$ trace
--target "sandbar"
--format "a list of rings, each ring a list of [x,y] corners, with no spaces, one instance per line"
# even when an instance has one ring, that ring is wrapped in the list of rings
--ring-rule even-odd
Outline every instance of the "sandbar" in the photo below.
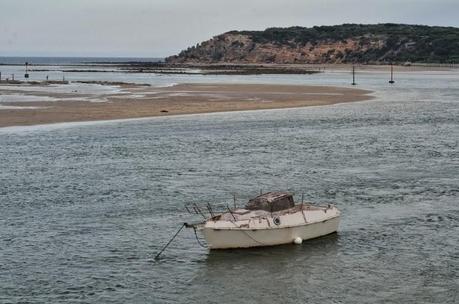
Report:
[[[33,125],[42,124],[136,118],[188,114],[235,111],[289,108],[329,105],[333,104],[368,100],[373,98],[368,90],[341,87],[321,86],[251,84],[179,84],[167,87],[158,87],[130,84],[123,84],[116,86],[117,91],[100,93],[96,94],[47,90],[40,85],[26,87],[28,90],[21,90],[22,85],[16,86],[1,85],[0,94],[18,94],[43,97],[43,101],[2,102],[3,107],[0,111],[0,127]]]

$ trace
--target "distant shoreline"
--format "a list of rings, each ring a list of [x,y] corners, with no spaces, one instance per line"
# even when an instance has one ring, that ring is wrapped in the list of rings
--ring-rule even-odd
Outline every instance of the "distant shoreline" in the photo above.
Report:
[[[351,71],[353,66],[359,71],[390,71],[390,65],[384,64],[347,64],[343,63],[337,64],[298,64],[240,63],[173,63],[136,61],[122,62],[88,62],[61,64],[34,63],[32,60],[29,64],[29,72],[33,75],[34,72],[61,72],[66,74],[77,73],[132,73],[149,74],[172,75],[243,75],[304,75],[320,73],[328,71]],[[394,73],[413,72],[442,71],[459,70],[459,64],[429,64],[414,63],[410,64],[393,64]],[[12,66],[21,67],[25,65],[16,63],[8,64],[0,63],[0,73],[3,66]],[[4,73],[2,76],[2,81],[12,76]]]
[[[49,101],[37,101],[5,102],[1,103],[0,107],[0,127],[22,126],[69,122],[110,120],[191,114],[238,111],[276,109],[326,105],[349,102],[369,100],[373,98],[370,91],[351,88],[312,86],[286,85],[234,84],[181,84],[169,87],[158,88],[154,87],[129,84],[117,85],[122,93],[108,93],[103,96],[99,94],[95,96],[73,92],[64,93],[60,92],[42,91],[47,88],[42,85],[28,86],[26,91],[21,91],[21,85],[4,85],[0,87],[0,94],[22,94],[26,96],[42,98]]]

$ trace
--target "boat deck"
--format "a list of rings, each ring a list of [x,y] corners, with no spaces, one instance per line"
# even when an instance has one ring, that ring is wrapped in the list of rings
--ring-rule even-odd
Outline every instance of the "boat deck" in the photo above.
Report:
[[[252,219],[271,217],[278,217],[284,215],[298,212],[302,210],[307,211],[313,211],[322,210],[326,212],[327,207],[323,207],[315,206],[311,204],[307,203],[299,204],[291,208],[279,211],[274,212],[270,212],[263,210],[249,210],[241,208],[233,210],[230,212],[223,213],[212,218],[212,220],[219,221],[242,221]]]

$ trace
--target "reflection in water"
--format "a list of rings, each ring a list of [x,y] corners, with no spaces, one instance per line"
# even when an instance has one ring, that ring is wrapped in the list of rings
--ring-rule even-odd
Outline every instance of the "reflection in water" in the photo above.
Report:
[[[215,299],[228,297],[232,294],[238,295],[246,301],[260,302],[261,300],[271,302],[275,299],[300,300],[300,289],[307,288],[309,280],[314,280],[314,273],[319,270],[324,271],[336,264],[336,259],[339,249],[339,235],[335,233],[324,237],[306,241],[301,245],[286,245],[245,249],[225,250],[210,250],[204,263],[191,282],[191,293],[193,301],[199,302],[199,299]],[[214,288],[205,288],[211,284]]]

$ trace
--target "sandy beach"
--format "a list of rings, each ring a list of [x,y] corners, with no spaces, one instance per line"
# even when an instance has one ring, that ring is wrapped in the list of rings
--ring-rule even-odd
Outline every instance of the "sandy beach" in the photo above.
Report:
[[[324,105],[365,100],[371,99],[370,91],[350,88],[315,86],[277,85],[242,84],[181,84],[162,88],[130,84],[110,85],[91,84],[98,89],[103,88],[107,90],[92,92],[79,91],[78,89],[65,90],[65,85],[58,86],[34,85],[4,85],[0,85],[0,93],[4,96],[18,96],[18,100],[0,102],[0,127],[43,124],[66,122],[92,121],[202,113],[300,107]],[[37,100],[27,101],[33,97]]]

